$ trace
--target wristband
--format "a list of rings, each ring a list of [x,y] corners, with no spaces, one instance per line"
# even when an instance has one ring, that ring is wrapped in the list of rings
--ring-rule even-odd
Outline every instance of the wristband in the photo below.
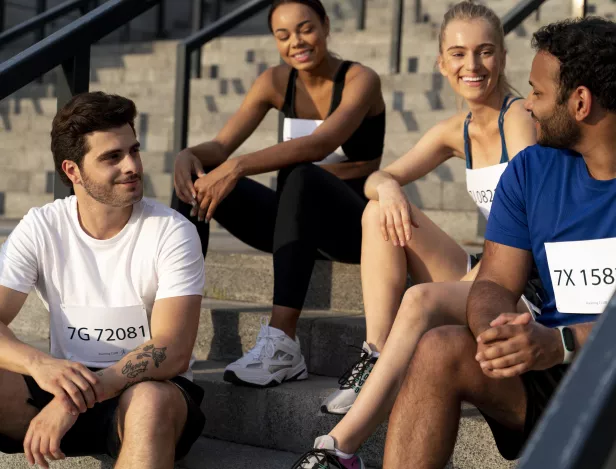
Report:
[[[560,332],[562,342],[564,351],[564,355],[563,359],[562,364],[570,364],[573,360],[574,355],[575,357],[575,342],[573,333],[569,327],[563,326],[558,326],[557,328]]]

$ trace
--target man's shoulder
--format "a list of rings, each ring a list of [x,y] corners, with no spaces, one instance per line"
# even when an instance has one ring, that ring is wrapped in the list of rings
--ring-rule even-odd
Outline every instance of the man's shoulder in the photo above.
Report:
[[[144,208],[144,223],[150,227],[157,227],[160,231],[167,232],[172,232],[178,229],[185,229],[196,232],[196,229],[193,224],[181,214],[175,210],[153,199],[147,198],[143,198],[142,201]]]
[[[53,227],[60,223],[61,224],[66,223],[70,216],[71,205],[75,196],[70,196],[65,198],[57,199],[43,206],[30,208],[24,217],[23,216],[22,222],[36,228],[44,225]]]
[[[555,165],[561,164],[574,158],[574,154],[571,150],[549,147],[536,144],[530,146],[523,150],[512,160],[512,164],[522,165],[528,169],[539,170]]]

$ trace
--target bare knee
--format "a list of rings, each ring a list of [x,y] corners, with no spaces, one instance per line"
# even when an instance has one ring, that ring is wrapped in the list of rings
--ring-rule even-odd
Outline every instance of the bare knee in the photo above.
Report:
[[[447,324],[447,311],[443,311],[442,303],[438,296],[443,294],[442,290],[435,288],[435,284],[429,283],[425,283],[412,286],[404,294],[398,314],[405,321],[410,322],[418,327],[424,327],[426,330]]]
[[[35,408],[27,403],[30,394],[23,377],[16,373],[0,370],[0,433],[17,440],[23,439],[31,421],[39,411]]]
[[[158,430],[173,431],[178,437],[186,421],[187,407],[181,391],[173,383],[152,381],[137,384],[125,391],[120,398],[118,409],[118,419],[121,435],[124,428],[133,422],[138,424],[142,430]]]
[[[380,229],[380,205],[378,201],[370,200],[366,206],[363,212],[362,217],[362,227],[364,231],[367,229]]]
[[[476,344],[468,328],[463,326],[442,326],[427,331],[422,337],[419,343],[411,365],[413,369],[413,374],[422,373],[422,379],[428,379],[432,381],[442,381],[453,384],[464,375],[464,367],[474,363],[474,356],[476,352]]]

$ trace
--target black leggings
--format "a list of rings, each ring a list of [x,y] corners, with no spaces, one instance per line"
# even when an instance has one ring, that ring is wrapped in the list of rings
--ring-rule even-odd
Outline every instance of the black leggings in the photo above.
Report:
[[[355,264],[360,263],[361,241],[361,220],[367,201],[363,194],[364,178],[343,181],[325,170],[313,164],[299,164],[279,171],[277,190],[272,190],[248,178],[241,178],[234,189],[220,204],[216,210],[213,218],[228,231],[243,242],[259,250],[273,254],[274,270],[274,305],[302,310],[315,260],[326,259]],[[189,216],[191,206],[179,200],[174,191],[172,206],[195,224],[201,240],[203,255],[207,253],[209,237],[209,225]]]

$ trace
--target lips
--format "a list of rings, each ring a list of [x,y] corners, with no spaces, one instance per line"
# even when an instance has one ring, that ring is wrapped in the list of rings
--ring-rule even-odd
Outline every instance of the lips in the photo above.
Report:
[[[303,50],[303,51],[293,54],[292,56],[296,61],[301,62],[306,62],[310,58],[312,51],[313,50]]]
[[[486,77],[484,76],[466,76],[461,78],[462,80],[463,81],[469,83],[476,83],[484,81]]]

